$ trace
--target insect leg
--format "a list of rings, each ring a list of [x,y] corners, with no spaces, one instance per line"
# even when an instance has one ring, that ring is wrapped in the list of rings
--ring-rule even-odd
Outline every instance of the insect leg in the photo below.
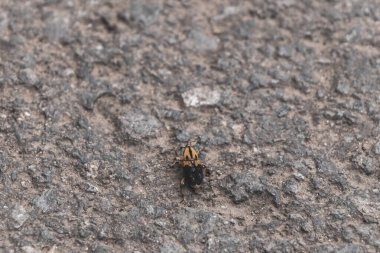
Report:
[[[177,151],[175,150],[174,149],[175,154],[174,158],[175,157],[172,165],[170,166],[173,167],[175,165],[179,162],[183,160],[182,158],[177,156]]]

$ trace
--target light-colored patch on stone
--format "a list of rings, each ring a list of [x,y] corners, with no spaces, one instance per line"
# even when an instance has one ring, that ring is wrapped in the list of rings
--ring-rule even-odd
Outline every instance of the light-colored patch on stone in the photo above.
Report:
[[[189,49],[191,50],[203,52],[204,51],[214,51],[218,49],[219,44],[220,40],[218,37],[211,35],[205,33],[199,29],[194,29],[192,30],[191,30],[186,41],[184,42],[184,46]]]
[[[29,216],[29,215],[23,206],[17,204],[14,208],[11,213],[11,217],[14,221],[14,228],[19,228],[28,220]]]
[[[206,105],[214,105],[218,103],[221,97],[221,93],[219,90],[210,88],[211,87],[203,86],[205,87],[200,87],[189,90],[183,93],[182,96],[184,102],[187,107],[197,107]]]

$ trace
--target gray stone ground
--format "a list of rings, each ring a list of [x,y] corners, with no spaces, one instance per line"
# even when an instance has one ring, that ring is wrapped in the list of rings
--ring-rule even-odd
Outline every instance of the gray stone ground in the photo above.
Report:
[[[157,1],[87,0],[1,0],[0,8],[0,252],[331,252],[347,253],[380,252],[380,168],[380,3],[376,0],[317,1],[307,0],[256,0],[248,1],[218,0],[165,0]],[[195,194],[185,189],[185,201],[181,202],[179,187],[181,170],[171,166],[176,153],[189,139],[197,140],[196,148],[205,148],[202,158],[213,174]]]

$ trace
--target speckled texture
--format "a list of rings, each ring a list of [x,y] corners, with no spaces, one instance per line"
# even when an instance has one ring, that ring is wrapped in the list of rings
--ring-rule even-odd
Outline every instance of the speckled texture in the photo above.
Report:
[[[0,252],[326,252],[380,252],[380,246],[380,163],[380,48],[380,3],[374,0],[321,1],[301,0],[206,1],[198,0],[105,0],[43,0],[23,1],[3,0],[0,4],[0,231]],[[196,192],[184,190],[185,200],[181,202],[179,182],[181,178],[180,169],[172,166],[175,156],[188,140],[192,140],[212,174]]]

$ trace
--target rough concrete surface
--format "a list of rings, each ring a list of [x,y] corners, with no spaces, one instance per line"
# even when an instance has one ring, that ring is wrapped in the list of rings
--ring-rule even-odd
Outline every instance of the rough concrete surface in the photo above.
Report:
[[[380,22],[380,2],[376,0],[254,0],[250,1],[218,0],[87,0],[1,0],[0,6],[0,252],[235,252],[336,252],[343,253],[380,252]],[[172,162],[188,140],[193,140],[197,149],[202,149],[201,158],[212,173],[195,192],[184,188],[184,202],[180,195],[181,169]]]

